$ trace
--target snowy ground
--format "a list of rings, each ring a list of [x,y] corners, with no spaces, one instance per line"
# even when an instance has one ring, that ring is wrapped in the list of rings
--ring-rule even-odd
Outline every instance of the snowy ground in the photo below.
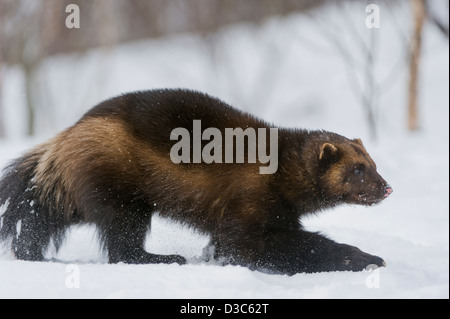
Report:
[[[331,130],[350,137],[362,137],[381,174],[394,187],[394,194],[381,205],[369,208],[348,206],[325,212],[306,221],[308,229],[321,231],[337,241],[355,245],[367,252],[381,256],[387,263],[387,267],[375,271],[298,274],[291,277],[253,272],[245,268],[202,263],[197,260],[208,239],[156,216],[147,243],[147,250],[158,253],[178,253],[190,259],[189,265],[108,265],[99,250],[93,227],[72,228],[67,241],[57,255],[50,250],[47,255],[56,261],[43,263],[16,261],[7,250],[0,254],[0,298],[321,298],[449,298],[449,46],[432,27],[426,26],[420,96],[422,125],[419,132],[413,134],[405,132],[406,71],[397,64],[403,59],[397,26],[401,25],[401,32],[409,32],[408,9],[403,7],[393,13],[382,16],[377,70],[380,81],[387,77],[392,67],[396,67],[396,74],[382,89],[378,114],[380,119],[378,140],[370,140],[362,109],[351,91],[343,59],[326,38],[318,22],[299,16],[269,20],[258,29],[244,25],[223,29],[216,39],[215,53],[201,38],[190,35],[180,35],[165,39],[130,44],[107,52],[94,50],[84,57],[61,56],[47,61],[42,71],[43,83],[49,83],[43,102],[54,106],[55,115],[43,112],[48,118],[38,138],[28,139],[19,138],[25,128],[20,119],[23,112],[23,84],[21,72],[15,68],[4,70],[4,100],[10,139],[0,141],[0,167],[27,149],[74,122],[88,108],[100,100],[125,91],[158,87],[186,87],[208,92],[266,119],[281,125]],[[326,18],[330,29],[345,38],[338,30],[346,26],[332,9],[316,12],[319,18]],[[361,20],[362,30],[365,17],[364,8],[357,6],[348,9],[355,22]]]

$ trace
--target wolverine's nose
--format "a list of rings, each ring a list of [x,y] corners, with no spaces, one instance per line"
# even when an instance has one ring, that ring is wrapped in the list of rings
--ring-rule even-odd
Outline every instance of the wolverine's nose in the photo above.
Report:
[[[384,196],[385,198],[389,196],[393,191],[392,187],[390,186],[386,186],[384,189]]]

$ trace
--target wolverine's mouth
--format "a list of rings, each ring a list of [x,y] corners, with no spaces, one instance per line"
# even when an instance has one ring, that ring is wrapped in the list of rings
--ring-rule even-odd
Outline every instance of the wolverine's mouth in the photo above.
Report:
[[[377,197],[369,196],[367,193],[363,192],[364,193],[355,194],[353,197],[354,202],[358,204],[365,205],[372,205],[377,204],[384,200],[387,197]]]
[[[358,204],[367,205],[372,205],[380,203],[382,201],[388,197],[389,197],[389,195],[393,193],[393,188],[389,186],[385,186],[380,196],[372,196],[366,193],[367,192],[362,192],[354,195],[352,199]]]

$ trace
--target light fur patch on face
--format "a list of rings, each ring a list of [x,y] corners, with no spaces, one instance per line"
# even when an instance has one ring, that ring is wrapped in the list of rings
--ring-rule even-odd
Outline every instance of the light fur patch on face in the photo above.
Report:
[[[367,167],[371,167],[376,169],[376,165],[372,158],[370,156],[360,140],[358,139],[359,140],[355,143],[352,143],[353,148],[355,152],[359,155],[360,158],[364,159],[364,162],[363,162]]]
[[[352,186],[350,182],[345,182],[347,175],[351,174],[353,166],[362,164],[368,167],[375,167],[375,164],[361,143],[357,141],[349,141],[349,143],[345,143],[335,144],[336,148],[341,152],[342,156],[337,163],[332,164],[330,168],[327,171],[325,177],[325,184],[328,194],[337,197],[339,197],[351,191]]]
[[[340,197],[349,190],[349,185],[344,183],[344,176],[346,173],[345,165],[342,163],[335,163],[327,172],[325,177],[327,182],[325,184],[327,188],[329,193],[336,197]]]

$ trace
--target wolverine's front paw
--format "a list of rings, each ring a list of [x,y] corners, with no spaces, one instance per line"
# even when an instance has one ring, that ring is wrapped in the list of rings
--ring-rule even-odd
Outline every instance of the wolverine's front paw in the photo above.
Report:
[[[358,248],[353,246],[345,245],[344,246],[345,255],[341,263],[342,270],[359,271],[373,267],[385,267],[386,265],[385,261],[380,257],[368,254],[362,251]]]

